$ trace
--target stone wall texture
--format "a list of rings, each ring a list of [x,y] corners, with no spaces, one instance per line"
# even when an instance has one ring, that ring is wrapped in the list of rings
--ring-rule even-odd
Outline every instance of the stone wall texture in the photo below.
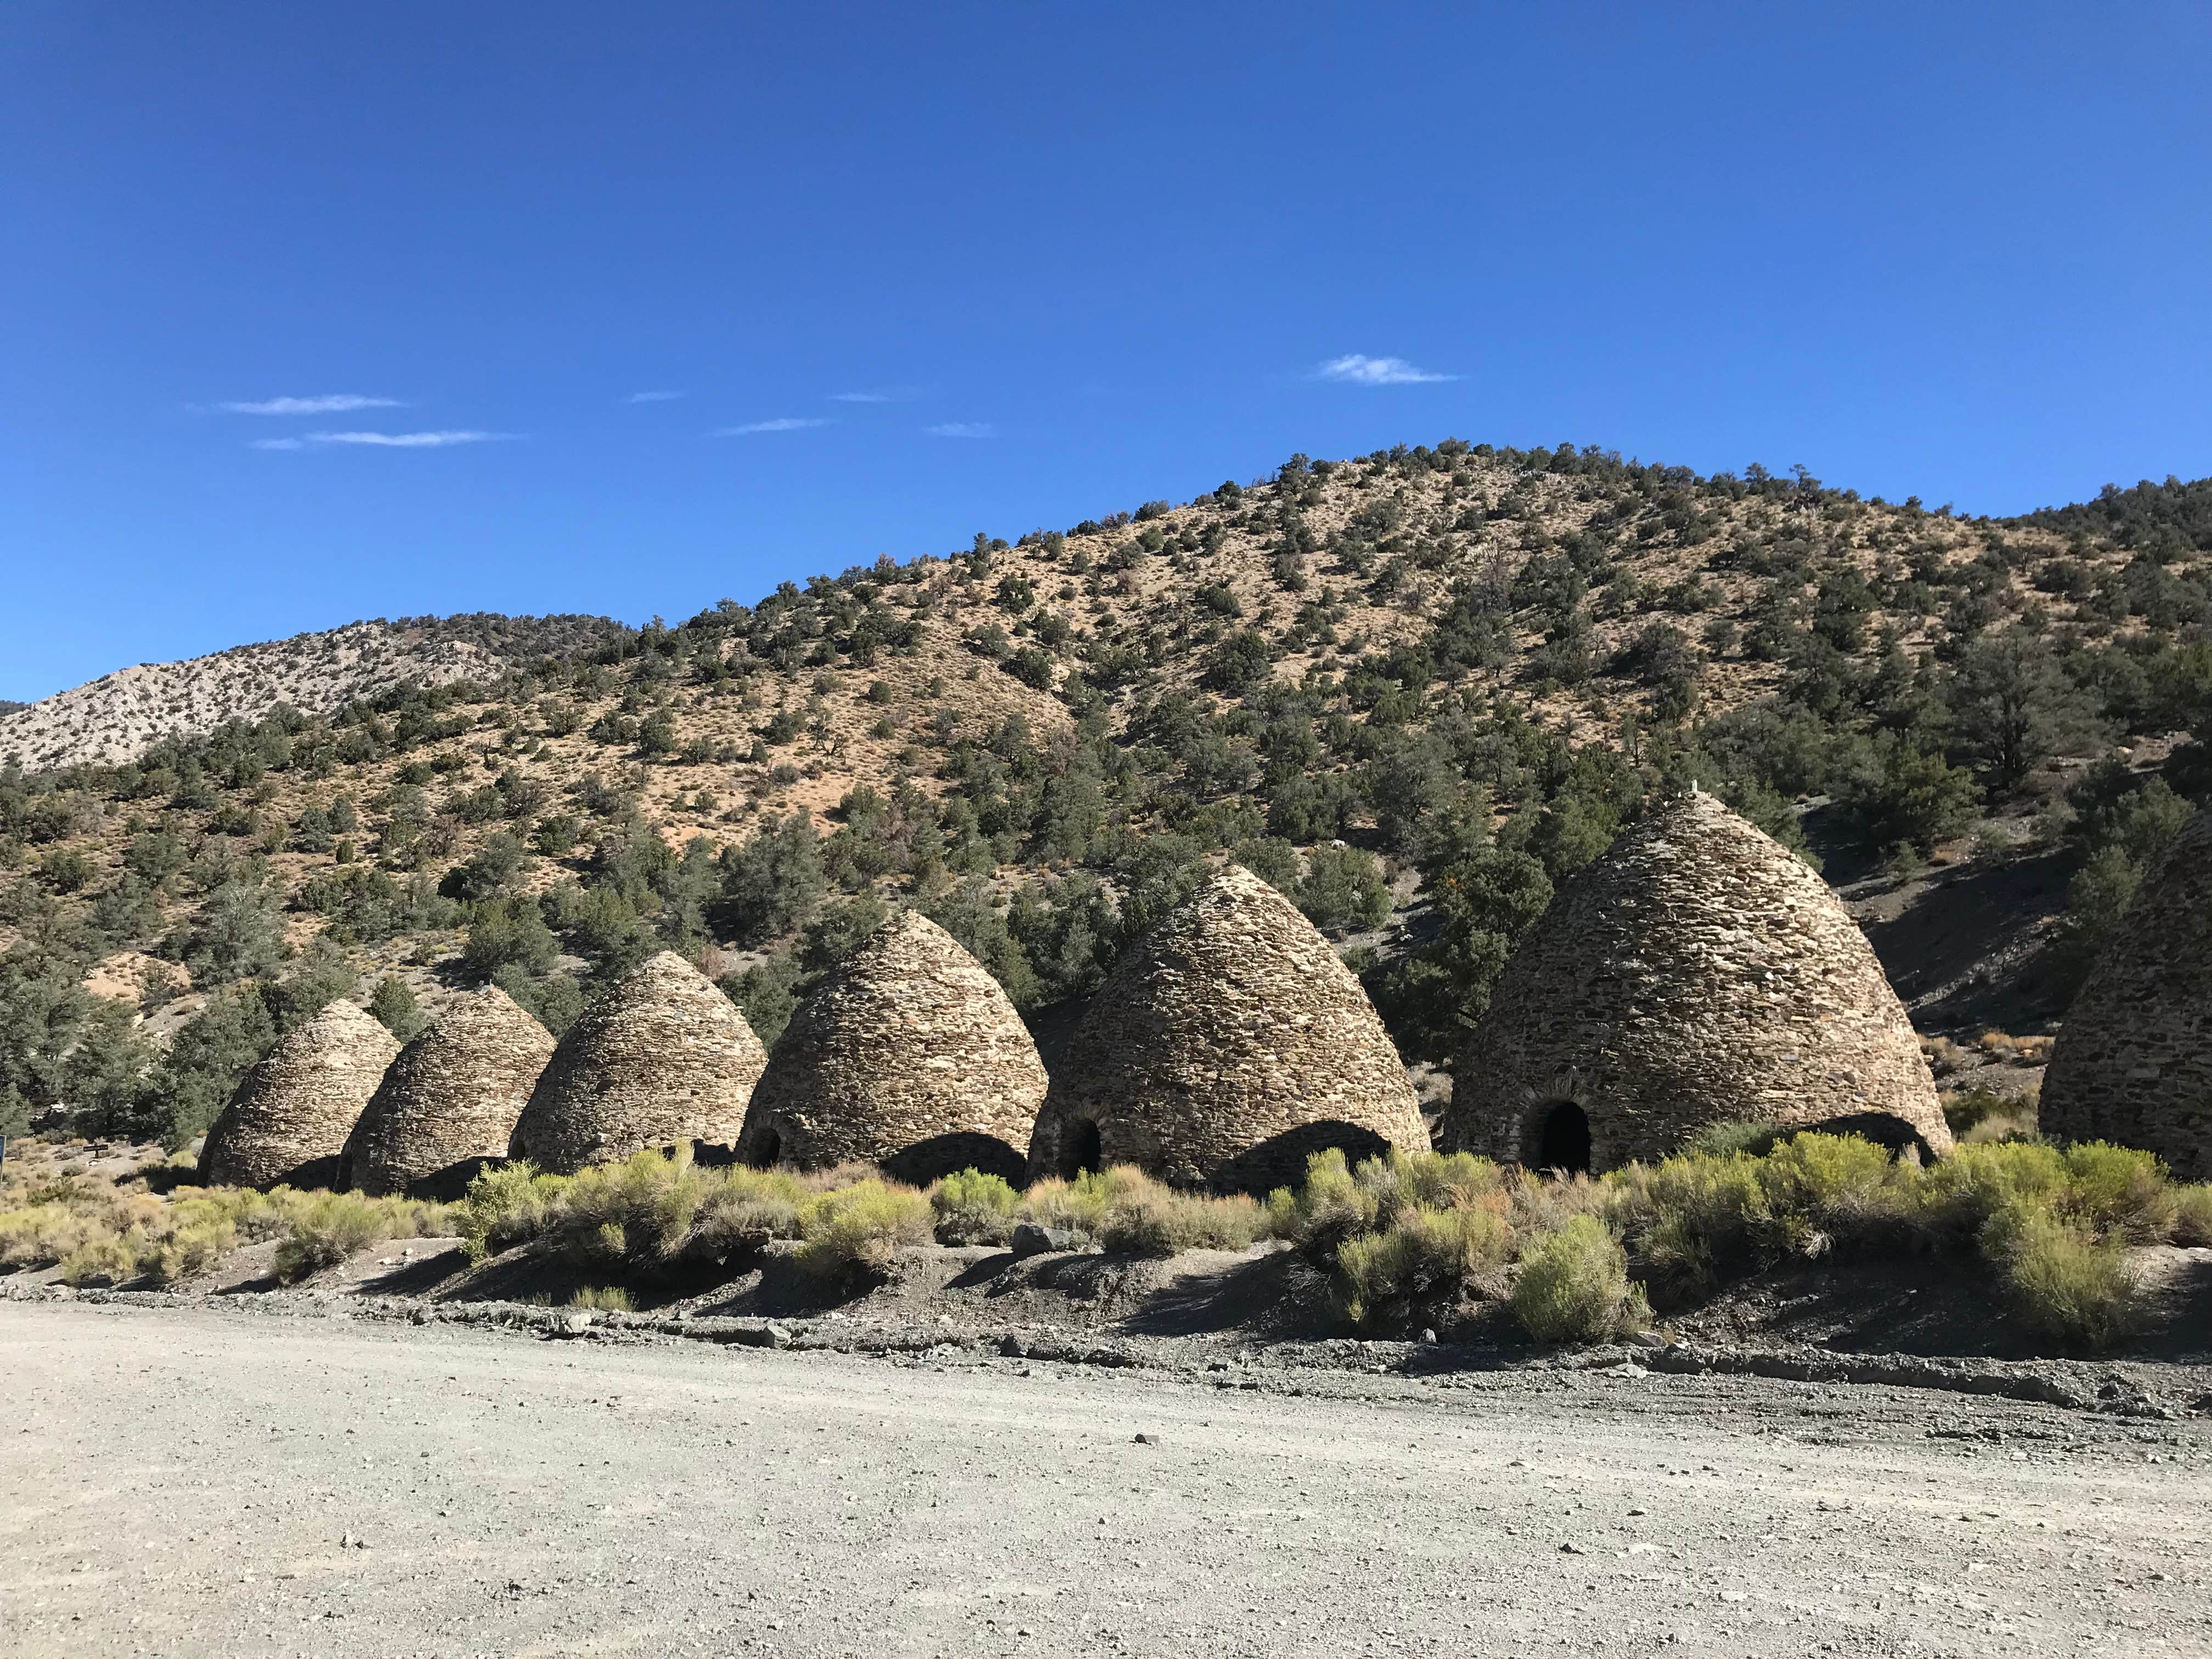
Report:
[[[284,1038],[246,1076],[206,1136],[199,1164],[202,1179],[211,1184],[262,1187],[328,1185],[335,1181],[348,1135],[401,1047],[382,1024],[354,1004],[338,1000]]]
[[[1032,1176],[1063,1175],[1092,1161],[1133,1164],[1177,1184],[1253,1189],[1300,1178],[1307,1153],[1334,1143],[1361,1157],[1390,1146],[1425,1151],[1430,1139],[1402,1062],[1358,981],[1310,922],[1260,878],[1234,866],[1213,878],[1125,952],[1096,998],[1056,1069],[1030,1146]]]
[[[1462,1049],[1440,1143],[1510,1162],[1542,1163],[1544,1123],[1561,1102],[1586,1114],[1591,1169],[1665,1157],[1705,1127],[1732,1120],[1795,1128],[1829,1123],[1941,1155],[1952,1145],[1915,1032],[1862,932],[1822,880],[1803,862],[1711,795],[1692,792],[1623,833],[1604,855],[1567,883],[1500,977],[1489,1010]]]
[[[2042,1087],[2039,1119],[2045,1133],[2068,1139],[2103,1139],[2154,1151],[2185,1181],[2212,1180],[2212,811],[2200,807],[2146,877],[2118,939],[2093,970],[2067,1017],[2052,1051]]]
[[[509,1153],[550,1172],[571,1173],[589,1164],[619,1160],[645,1148],[684,1145],[694,1140],[732,1146],[739,1135],[751,1091],[767,1061],[763,1048],[738,1010],[714,983],[674,952],[663,951],[631,972],[565,1032],[515,1126]]]
[[[819,1168],[851,1159],[883,1164],[901,1179],[921,1182],[970,1165],[1018,1177],[1048,1081],[1035,1044],[1014,1006],[990,974],[945,930],[915,911],[901,913],[857,949],[804,1003],[775,1046],[751,1100],[738,1154],[748,1162]]]
[[[354,1127],[343,1150],[341,1180],[367,1194],[452,1197],[484,1161],[506,1158],[514,1127],[533,1087],[556,1050],[553,1036],[495,986],[453,1001],[436,1023],[401,1050]]]

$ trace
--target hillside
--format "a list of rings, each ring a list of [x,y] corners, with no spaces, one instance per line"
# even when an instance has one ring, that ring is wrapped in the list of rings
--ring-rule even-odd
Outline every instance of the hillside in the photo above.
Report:
[[[172,700],[231,723],[145,746],[149,715],[102,726],[90,701],[44,752],[120,758],[8,771],[0,797],[0,1114],[69,1107],[80,1122],[190,1139],[251,1055],[331,994],[368,994],[396,1024],[458,987],[493,977],[557,1027],[606,976],[665,943],[701,960],[772,1039],[803,987],[898,902],[927,908],[996,973],[1051,1051],[1123,942],[1224,856],[1267,876],[1340,940],[1427,1087],[1550,892],[1657,794],[1698,781],[1825,865],[1930,1034],[2045,1031],[2148,858],[2212,775],[2212,543],[2192,485],[2141,486],[2121,506],[1973,521],[1762,472],[1705,477],[1591,449],[1517,452],[1450,442],[1332,463],[1295,457],[1267,480],[899,564],[888,559],[641,631],[590,623],[512,650],[441,633],[452,624],[362,624],[379,682],[349,683],[300,641],[179,665]],[[55,732],[90,686],[9,718]],[[392,637],[411,626],[443,666],[428,672]]]
[[[127,668],[33,704],[0,702],[0,763],[36,771],[79,765],[114,765],[135,759],[162,738],[204,737],[230,722],[264,720],[283,707],[316,714],[332,714],[348,703],[410,684],[434,685],[495,678],[511,662],[590,647],[616,629],[604,619],[576,617],[511,617],[481,615],[363,622],[333,630],[236,647],[205,658]]]

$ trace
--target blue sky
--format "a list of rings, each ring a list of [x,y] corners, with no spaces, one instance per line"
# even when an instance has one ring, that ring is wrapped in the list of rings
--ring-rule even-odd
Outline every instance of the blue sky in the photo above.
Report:
[[[2200,3],[1976,6],[997,7],[324,3],[101,6],[22,0],[0,24],[0,697],[33,698],[118,667],[379,616],[476,609],[676,617],[819,570],[953,547],[1252,477],[1296,450],[1339,456],[1402,441],[1592,442],[1701,469],[1804,463],[1829,483],[1999,514],[2085,495],[2106,481],[2212,472],[2212,13]]]

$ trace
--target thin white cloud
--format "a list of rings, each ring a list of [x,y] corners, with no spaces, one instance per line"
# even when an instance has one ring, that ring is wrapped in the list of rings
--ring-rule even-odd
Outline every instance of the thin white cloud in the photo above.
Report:
[[[259,416],[302,416],[346,412],[365,409],[403,407],[398,399],[346,393],[303,397],[281,397],[258,401],[228,401],[217,405],[226,412]]]
[[[995,425],[986,422],[954,422],[928,426],[922,429],[930,435],[957,439],[983,439],[997,436]]]
[[[1316,372],[1319,379],[1368,386],[1381,386],[1442,382],[1459,379],[1457,375],[1425,371],[1400,357],[1370,357],[1357,353],[1327,361]]]
[[[858,404],[878,404],[911,401],[921,395],[919,389],[911,387],[886,387],[831,394],[831,400]]]
[[[798,430],[821,427],[830,423],[827,419],[819,417],[798,417],[787,416],[767,419],[716,429],[712,435],[725,437]]]
[[[482,442],[510,441],[519,434],[479,430],[435,430],[398,433],[366,431],[313,432],[302,437],[254,441],[251,447],[260,449],[294,450],[312,447],[343,446],[400,448],[433,448]]]
[[[629,404],[640,404],[671,401],[682,398],[685,394],[680,391],[670,390],[654,390],[635,392],[623,400]]]

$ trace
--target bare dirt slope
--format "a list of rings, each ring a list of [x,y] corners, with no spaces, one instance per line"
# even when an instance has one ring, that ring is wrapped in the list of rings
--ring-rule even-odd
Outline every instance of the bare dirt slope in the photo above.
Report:
[[[2195,1425],[2124,1425],[2032,1406],[1764,1381],[1590,1372],[1541,1378],[1308,1378],[1299,1392],[1243,1392],[1018,1360],[891,1361],[649,1343],[534,1342],[514,1335],[198,1312],[13,1304],[0,1309],[15,1411],[0,1443],[0,1628],[13,1655],[848,1654],[1728,1653],[1736,1655],[2204,1651],[2212,1637],[2206,1435]]]
[[[264,720],[283,705],[309,714],[331,714],[348,702],[406,684],[435,685],[495,678],[517,651],[590,641],[608,628],[594,617],[464,617],[416,623],[357,622],[333,630],[238,647],[196,659],[130,666],[28,705],[0,708],[0,763],[13,763],[30,771],[82,764],[113,765],[133,760],[164,737],[204,735],[229,721]]]

